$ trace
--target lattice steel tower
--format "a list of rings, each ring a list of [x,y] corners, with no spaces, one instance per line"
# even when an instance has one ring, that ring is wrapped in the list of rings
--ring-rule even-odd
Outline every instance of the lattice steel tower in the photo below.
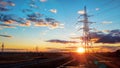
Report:
[[[91,39],[90,34],[90,30],[89,25],[94,22],[89,22],[88,19],[88,17],[91,17],[87,14],[86,5],[84,8],[84,13],[79,16],[83,16],[83,20],[77,21],[83,23],[83,27],[79,29],[82,29],[83,31],[82,41],[84,48],[85,46],[85,51],[86,53],[90,51],[88,50],[92,47],[92,43],[90,37]]]

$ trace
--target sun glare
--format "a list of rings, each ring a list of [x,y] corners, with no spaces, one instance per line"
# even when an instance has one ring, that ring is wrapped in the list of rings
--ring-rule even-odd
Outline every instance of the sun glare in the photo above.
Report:
[[[77,50],[78,53],[85,53],[85,48],[81,47],[80,46]]]

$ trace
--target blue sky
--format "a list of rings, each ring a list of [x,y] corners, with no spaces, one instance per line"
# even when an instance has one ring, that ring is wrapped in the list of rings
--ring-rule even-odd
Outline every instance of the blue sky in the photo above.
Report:
[[[28,15],[33,14],[39,14],[44,15],[40,17],[40,19],[51,18],[55,19],[55,23],[50,22],[52,23],[45,25],[39,23],[36,27],[35,24],[37,23],[30,20],[29,21],[31,22],[26,25],[25,21],[24,24],[26,26],[19,26],[22,24],[19,22],[13,23],[13,22],[6,25],[11,25],[16,27],[12,28],[11,28],[4,26],[1,25],[0,28],[1,29],[0,32],[1,35],[8,35],[12,36],[12,38],[0,37],[0,42],[4,42],[7,43],[8,47],[12,47],[16,48],[16,46],[19,47],[24,48],[24,46],[29,47],[30,44],[31,48],[33,44],[33,47],[37,45],[41,45],[41,43],[46,43],[44,41],[51,39],[72,40],[69,38],[73,35],[80,36],[82,32],[81,31],[77,31],[78,29],[77,27],[82,25],[83,24],[76,25],[76,24],[78,20],[78,16],[81,14],[78,14],[78,11],[80,11],[84,9],[84,6],[88,7],[87,8],[88,15],[94,15],[90,17],[89,20],[97,23],[92,24],[91,27],[92,28],[96,28],[96,30],[100,31],[111,30],[120,29],[119,23],[120,21],[119,16],[120,18],[120,12],[119,14],[120,9],[119,0],[19,0],[21,1],[15,0],[1,0],[0,5],[1,7],[9,9],[10,10],[6,11],[1,10],[0,13],[0,14],[9,15],[11,14],[21,18],[27,20]],[[5,21],[0,21],[0,24],[6,24]],[[8,4],[3,4],[3,2],[5,2]],[[22,43],[17,43],[15,42],[24,42]],[[58,23],[59,21],[59,25]],[[81,18],[82,20],[82,17]],[[56,24],[58,25],[55,25]]]

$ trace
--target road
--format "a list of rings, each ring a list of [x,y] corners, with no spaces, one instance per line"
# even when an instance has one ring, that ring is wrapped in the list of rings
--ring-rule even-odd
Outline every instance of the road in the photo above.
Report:
[[[74,56],[72,60],[68,61],[65,63],[57,67],[58,68],[120,68],[120,62],[119,64],[120,59],[116,58],[113,58],[102,56],[98,54],[93,54],[95,55],[89,54],[85,55],[81,54],[79,55]]]
[[[27,61],[27,62],[22,62],[22,63],[15,63],[15,64],[2,64],[2,65],[0,65],[0,68],[32,68],[33,67],[34,68],[34,66],[38,66],[39,65],[41,67],[47,68],[47,67],[49,68],[48,66],[49,66],[49,63],[51,65],[51,63],[58,61],[62,62],[61,60],[65,60],[66,58],[69,58],[69,56],[67,55],[66,56],[60,56],[61,57],[53,58],[53,59],[43,59],[41,60],[41,59],[34,59],[35,60]],[[65,62],[69,60],[66,60]],[[54,67],[55,67],[55,64]],[[64,63],[64,62],[63,63]],[[52,66],[51,66],[52,67]]]
[[[27,62],[18,63],[14,64],[2,65],[0,65],[0,68],[119,68],[120,66],[120,62],[119,64],[120,59],[118,58],[107,57],[97,54],[74,54],[72,55],[68,55],[55,58],[51,59],[45,59],[43,60],[37,59]]]

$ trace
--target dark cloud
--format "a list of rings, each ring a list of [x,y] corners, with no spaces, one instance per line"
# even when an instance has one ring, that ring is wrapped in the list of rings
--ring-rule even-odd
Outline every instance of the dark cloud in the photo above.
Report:
[[[118,29],[114,30],[111,30],[109,33],[102,37],[97,41],[95,42],[98,43],[120,43],[120,30]]]
[[[12,36],[8,35],[1,35],[0,33],[1,38],[2,37],[12,38]]]
[[[44,27],[42,26],[47,27],[54,29],[55,28],[59,28],[60,25],[59,22],[52,18],[48,18],[42,19],[41,18],[43,15],[39,13],[31,13],[33,14],[29,14],[28,13],[27,18],[22,18],[16,15],[12,14],[0,14],[0,21],[6,24],[3,25],[2,23],[1,26],[11,27],[11,26],[7,24],[12,24],[16,23],[20,25],[18,26],[30,26],[31,25],[31,21],[32,23],[33,21],[35,26],[39,26],[42,27],[40,26]]]
[[[100,31],[101,32],[90,32],[89,36],[90,36],[91,39],[97,38],[101,38],[101,37],[105,36],[105,33],[104,33]],[[81,36],[77,37],[69,37],[72,39],[83,39],[83,37]]]
[[[42,19],[40,19],[38,23],[37,21],[35,24],[35,26],[44,26],[44,27],[49,25]]]
[[[106,34],[100,31],[98,32],[90,32],[90,41],[95,42],[97,41],[106,35]]]
[[[109,30],[109,32],[105,33],[101,31],[97,32],[90,32],[90,40],[96,43],[120,43],[120,29],[115,29],[117,30]],[[82,39],[83,41],[83,37],[82,36],[80,37],[69,37],[72,39]]]
[[[7,24],[0,24],[1,27],[12,28],[16,27],[8,24]]]
[[[35,18],[36,19],[32,18],[31,21],[35,22],[35,26],[48,27],[54,29],[55,28],[59,28],[60,27],[60,23],[54,19],[52,18],[39,19]]]
[[[118,29],[114,30],[111,30],[109,34],[113,36],[120,36],[120,30]]]
[[[39,13],[31,13],[33,14],[28,14],[27,16],[28,18],[27,19],[34,22],[38,22],[42,19],[41,18],[43,15]]]
[[[55,19],[51,18],[46,18],[44,19],[48,22],[55,22]]]
[[[79,43],[75,41],[68,41],[64,40],[52,39],[53,40],[49,40],[45,42],[57,43],[67,44],[68,43]]]
[[[0,11],[9,11],[9,9],[4,7],[0,7]]]
[[[29,22],[25,19],[17,16],[18,15],[11,14],[5,15],[7,14],[0,14],[0,21],[5,23],[7,23],[3,25],[3,24],[0,26],[9,26],[10,25],[7,25],[8,24],[13,23],[15,22],[20,24],[23,25],[27,25],[28,23],[26,22]]]

